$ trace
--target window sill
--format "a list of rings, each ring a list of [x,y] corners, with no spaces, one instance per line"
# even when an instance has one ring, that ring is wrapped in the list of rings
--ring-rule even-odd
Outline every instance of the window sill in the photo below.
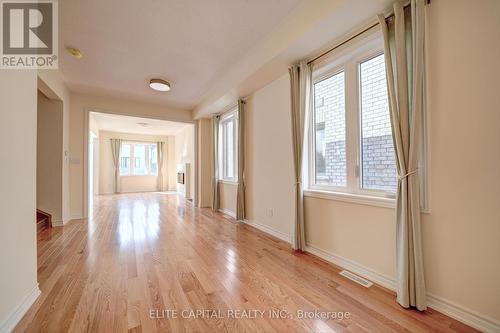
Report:
[[[357,194],[339,192],[335,192],[307,189],[309,190],[304,190],[304,196],[309,197],[329,200],[345,202],[366,205],[388,208],[395,208],[396,206],[394,198],[390,198],[370,196]]]
[[[236,185],[234,186],[238,185],[238,182],[237,181],[229,180],[219,179],[218,182],[223,184]]]

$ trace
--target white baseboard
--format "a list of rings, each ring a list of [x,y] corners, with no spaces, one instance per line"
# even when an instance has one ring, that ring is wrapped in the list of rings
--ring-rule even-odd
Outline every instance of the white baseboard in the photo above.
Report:
[[[52,224],[52,226],[55,227],[60,227],[64,225],[65,223],[64,224],[63,220],[56,220],[54,221],[53,219]]]
[[[494,319],[466,308],[453,302],[429,293],[427,293],[427,300],[428,306],[446,315],[483,332],[488,333],[496,333],[500,332],[500,321]]]
[[[396,281],[392,278],[383,274],[377,272],[369,268],[344,257],[328,251],[319,248],[310,244],[306,244],[306,251],[336,265],[361,276],[377,284],[393,291],[396,290]]]
[[[494,319],[459,305],[453,302],[427,292],[427,302],[429,307],[461,322],[486,333],[496,333],[500,332],[500,322]],[[325,250],[324,250],[307,243],[306,251],[338,266],[342,267],[392,291],[396,291],[396,281],[392,278],[375,271],[351,260]]]
[[[291,241],[291,236],[266,225],[259,223],[254,220],[246,220],[242,221],[246,224],[256,228],[277,238],[288,243],[292,242]]]
[[[230,210],[222,208],[219,208],[218,211],[231,217],[235,219],[236,219],[236,213]]]
[[[0,332],[5,333],[12,332],[16,326],[20,321],[36,300],[41,293],[41,292],[37,283],[29,293],[19,305],[0,325]]]

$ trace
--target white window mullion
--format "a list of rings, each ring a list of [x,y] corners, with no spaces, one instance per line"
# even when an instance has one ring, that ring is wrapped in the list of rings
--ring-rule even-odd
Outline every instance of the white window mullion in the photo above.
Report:
[[[134,144],[130,144],[130,175],[134,175],[135,173],[135,160],[134,149],[135,145]]]
[[[355,192],[358,187],[358,179],[356,170],[358,163],[358,130],[357,132],[358,125],[358,96],[356,86],[357,88],[357,73],[355,63],[351,62],[346,65],[346,151],[347,173],[347,185],[349,192]]]

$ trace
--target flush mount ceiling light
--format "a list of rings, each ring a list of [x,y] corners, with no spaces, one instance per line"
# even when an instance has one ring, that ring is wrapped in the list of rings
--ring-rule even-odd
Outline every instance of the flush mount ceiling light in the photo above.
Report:
[[[151,79],[149,85],[153,90],[164,92],[171,90],[170,83],[164,80],[160,79]]]

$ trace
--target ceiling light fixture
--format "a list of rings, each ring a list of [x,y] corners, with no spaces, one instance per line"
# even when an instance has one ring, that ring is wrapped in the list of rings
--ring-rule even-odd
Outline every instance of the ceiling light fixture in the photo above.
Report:
[[[153,90],[164,92],[169,91],[171,88],[170,83],[164,80],[160,79],[151,79],[149,85]]]

